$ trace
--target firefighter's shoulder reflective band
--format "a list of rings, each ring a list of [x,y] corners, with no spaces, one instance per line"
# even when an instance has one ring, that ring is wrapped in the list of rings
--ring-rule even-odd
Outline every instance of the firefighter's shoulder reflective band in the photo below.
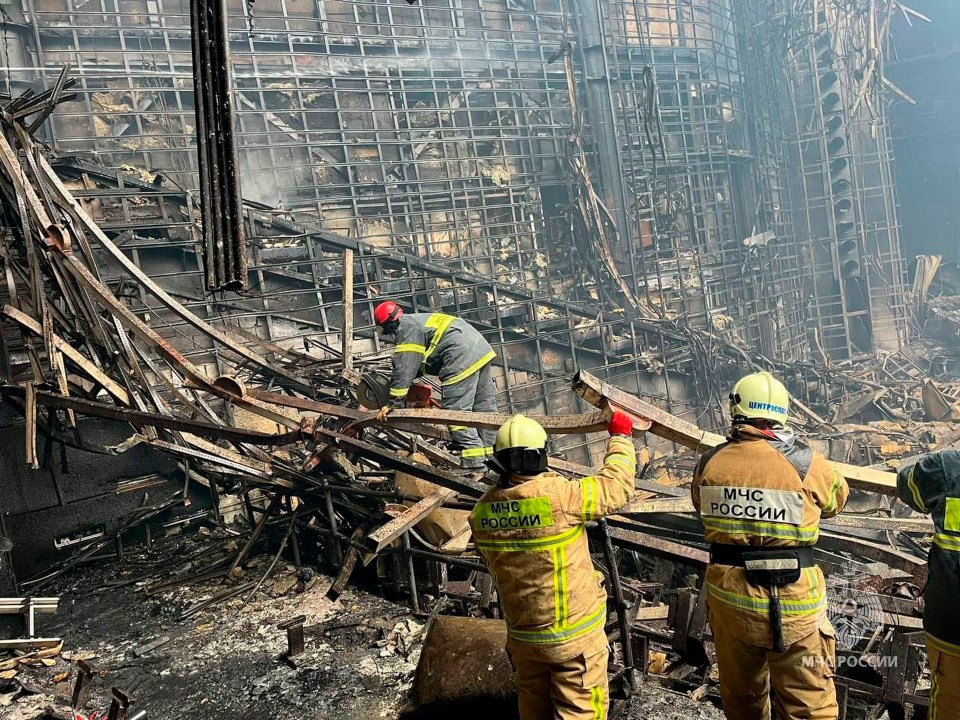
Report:
[[[636,469],[636,459],[622,453],[617,452],[615,453],[611,453],[606,459],[606,463],[611,464],[621,464],[633,469]]]
[[[580,482],[582,490],[583,498],[582,515],[585,520],[592,520],[596,510],[596,479],[591,476],[582,478]]]
[[[916,466],[915,465],[910,468],[907,478],[907,483],[917,507],[922,511],[926,513],[926,508],[914,477]]]
[[[802,495],[798,492],[744,487],[706,486],[701,488],[701,515],[711,517],[772,522],[798,526],[802,523],[804,503]]]
[[[434,334],[429,345],[426,349],[424,359],[425,362],[433,354],[444,334],[449,327],[456,319],[456,317],[440,313],[434,313],[428,319],[425,324],[427,328],[434,329]]]
[[[486,502],[478,504],[473,512],[473,518],[477,528],[482,531],[487,530],[530,528],[550,527],[554,524],[551,505],[548,496],[532,498]]]
[[[823,511],[830,513],[835,510],[837,505],[839,490],[843,483],[844,479],[840,474],[834,471],[834,480],[831,486],[828,500],[826,504],[823,508]]]

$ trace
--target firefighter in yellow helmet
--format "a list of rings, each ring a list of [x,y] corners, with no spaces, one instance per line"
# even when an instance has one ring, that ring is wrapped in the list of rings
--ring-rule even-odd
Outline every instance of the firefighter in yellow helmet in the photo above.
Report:
[[[585,720],[606,718],[608,649],[604,628],[607,595],[590,557],[584,523],[601,517],[624,505],[635,491],[636,451],[632,441],[632,421],[625,413],[614,412],[609,424],[610,437],[602,469],[596,475],[572,481],[547,470],[546,433],[538,423],[522,415],[515,415],[497,431],[493,457],[488,463],[499,476],[497,484],[480,499],[470,518],[475,544],[495,581],[508,630],[507,651],[516,670],[521,720]]]
[[[817,542],[820,518],[838,514],[849,496],[847,483],[824,458],[796,440],[788,426],[789,395],[785,387],[766,371],[742,377],[730,395],[731,428],[726,442],[704,454],[697,465],[691,487],[693,503],[702,521],[712,552],[704,584],[717,655],[723,709],[728,720],[769,720],[771,712],[769,698],[772,683],[778,720],[835,720],[839,714],[834,683],[835,650],[834,631],[826,615],[827,605],[824,576],[813,560],[813,545]]]

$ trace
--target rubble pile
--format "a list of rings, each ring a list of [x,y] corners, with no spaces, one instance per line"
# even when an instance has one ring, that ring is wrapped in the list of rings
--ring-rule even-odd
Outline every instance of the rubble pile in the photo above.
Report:
[[[499,618],[495,587],[470,546],[466,514],[486,486],[461,470],[443,443],[449,425],[497,428],[507,416],[426,409],[401,409],[379,422],[376,370],[384,368],[384,356],[302,352],[211,324],[144,272],[94,220],[53,169],[47,153],[19,120],[48,112],[66,85],[63,79],[48,95],[12,99],[0,121],[0,189],[20,221],[14,231],[0,235],[3,399],[25,417],[26,463],[39,469],[57,443],[111,456],[144,444],[177,458],[185,485],[171,497],[147,497],[118,531],[82,544],[71,560],[18,585],[31,599],[75,581],[70,571],[145,529],[152,554],[150,526],[171,513],[210,500],[197,520],[210,528],[200,543],[174,541],[169,554],[127,561],[119,576],[103,580],[113,600],[121,587],[148,600],[144,607],[163,620],[150,638],[128,633],[114,644],[70,647],[70,664],[57,639],[28,637],[7,648],[6,680],[18,679],[20,667],[38,664],[64,683],[144,662],[165,646],[190,649],[156,673],[161,688],[177,679],[192,713],[233,700],[300,706],[304,685],[338,685],[344,670],[336,630],[365,637],[350,683],[330,699],[331,707],[356,691],[383,688],[396,699],[408,689],[424,627],[440,612]],[[933,528],[890,500],[897,459],[960,441],[953,429],[960,385],[950,379],[956,358],[909,349],[864,361],[780,366],[709,336],[750,366],[768,366],[784,375],[800,399],[796,425],[860,491],[849,512],[825,524],[817,558],[829,572],[838,602],[868,609],[870,637],[853,636],[844,652],[857,657],[894,653],[907,672],[879,669],[866,679],[840,675],[841,690],[851,707],[921,704],[918,593],[925,580],[924,539]],[[723,440],[582,371],[573,387],[595,411],[536,418],[550,434],[585,434],[605,428],[604,409],[613,404],[649,420],[636,434],[648,432],[672,443],[676,452],[648,454],[635,501],[608,522],[626,603],[610,612],[608,631],[619,643],[612,670],[622,682],[636,669],[699,700],[718,696],[704,597],[697,589],[707,557],[684,483],[694,455]],[[204,676],[239,654],[234,642],[257,646],[257,674],[244,667],[247,689],[190,685],[191,674]],[[405,597],[413,617],[387,601],[378,601],[353,625],[348,587],[354,578],[393,598]],[[97,446],[79,431],[83,416],[111,420],[133,429],[119,446]],[[200,366],[157,331],[175,322],[197,347],[216,348],[217,364]],[[27,681],[18,680],[8,704],[33,708],[36,696],[52,695],[78,708],[87,701],[59,690],[32,692]],[[149,295],[163,313],[133,313],[127,296]],[[590,474],[585,466],[554,456],[550,466],[561,472]],[[77,635],[71,614],[57,615],[61,633]],[[237,498],[235,517],[224,517],[224,497]],[[618,632],[618,612],[627,614],[627,636]],[[123,705],[130,697],[119,686],[112,699]],[[92,602],[74,589],[70,594],[80,606]],[[397,709],[363,707],[370,717]],[[608,557],[604,569],[608,585],[615,582]],[[124,611],[96,601],[103,614]],[[219,632],[228,617],[233,633]]]

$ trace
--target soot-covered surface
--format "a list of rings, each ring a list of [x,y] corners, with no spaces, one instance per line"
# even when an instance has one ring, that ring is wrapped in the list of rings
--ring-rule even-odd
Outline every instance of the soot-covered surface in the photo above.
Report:
[[[332,579],[320,575],[305,589],[292,567],[281,563],[252,599],[243,605],[247,592],[182,621],[181,613],[230,586],[221,579],[147,595],[146,588],[157,580],[139,579],[176,557],[186,556],[214,538],[167,539],[150,553],[128,554],[126,562],[82,568],[43,593],[61,596],[59,614],[39,616],[39,634],[64,638],[62,653],[54,657],[28,660],[18,665],[14,679],[0,680],[0,717],[9,720],[33,720],[52,710],[69,718],[69,699],[77,673],[76,660],[84,659],[97,670],[85,715],[106,717],[111,687],[120,687],[134,699],[133,710],[146,710],[150,719],[199,718],[206,720],[243,720],[248,718],[361,720],[397,717],[407,700],[420,651],[422,620],[412,616],[407,608],[363,591],[347,590],[335,604],[324,596]],[[715,707],[665,690],[652,680],[630,704],[629,718],[715,720],[723,716]],[[277,624],[300,615],[305,615],[305,651],[292,667],[277,658],[286,647],[286,634]],[[269,565],[270,557],[253,558],[240,582],[259,578]]]

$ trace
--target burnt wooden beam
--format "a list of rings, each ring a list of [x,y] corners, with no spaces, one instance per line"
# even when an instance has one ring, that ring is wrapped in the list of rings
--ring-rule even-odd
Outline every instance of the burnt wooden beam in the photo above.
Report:
[[[438,508],[445,502],[454,498],[457,493],[453,490],[446,489],[435,491],[406,509],[402,513],[368,535],[365,543],[373,553],[377,553]]]
[[[574,376],[573,389],[583,399],[590,404],[600,408],[613,406],[648,420],[651,424],[650,431],[658,436],[701,453],[727,441],[723,436],[706,431],[628,393],[605,382],[585,371],[580,371]],[[884,494],[896,494],[896,477],[893,473],[831,461],[834,469],[846,478],[851,487]]]

